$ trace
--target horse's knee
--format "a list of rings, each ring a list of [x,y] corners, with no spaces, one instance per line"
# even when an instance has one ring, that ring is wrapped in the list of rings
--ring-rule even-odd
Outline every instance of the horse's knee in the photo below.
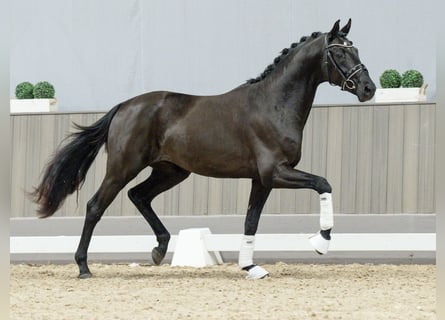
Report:
[[[316,181],[315,182],[314,188],[319,194],[328,193],[332,193],[332,188],[328,181],[323,177],[318,177]]]

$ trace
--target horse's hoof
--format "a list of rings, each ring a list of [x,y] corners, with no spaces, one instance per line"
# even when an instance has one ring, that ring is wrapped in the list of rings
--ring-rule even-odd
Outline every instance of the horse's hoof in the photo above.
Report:
[[[254,266],[250,268],[247,270],[248,274],[246,277],[246,279],[262,279],[266,278],[269,274],[266,270],[259,266],[255,265]]]
[[[327,253],[329,248],[330,240],[325,239],[319,231],[318,233],[317,233],[309,238],[309,240],[312,246],[319,255],[322,255]]]
[[[155,265],[160,265],[162,261],[165,256],[158,248],[159,247],[154,247],[152,251],[152,259]]]
[[[79,274],[79,279],[87,279],[92,277],[92,274],[89,272],[84,272],[86,273]]]

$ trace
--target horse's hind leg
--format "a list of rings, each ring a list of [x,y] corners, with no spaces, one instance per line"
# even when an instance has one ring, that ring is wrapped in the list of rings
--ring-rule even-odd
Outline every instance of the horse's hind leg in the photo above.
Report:
[[[149,224],[156,236],[159,245],[152,250],[152,257],[153,261],[157,266],[161,263],[166,254],[170,237],[169,233],[152,208],[151,203],[156,196],[178,184],[189,176],[190,172],[184,170],[172,164],[164,163],[154,168],[148,179],[128,191],[128,196],[135,205]]]
[[[94,229],[106,209],[116,196],[117,194],[125,185],[130,179],[124,179],[113,174],[110,174],[108,170],[107,173],[100,187],[94,196],[89,201],[87,205],[87,212],[81,237],[78,248],[75,254],[75,259],[79,267],[79,278],[89,278],[91,275],[87,262],[87,252]]]

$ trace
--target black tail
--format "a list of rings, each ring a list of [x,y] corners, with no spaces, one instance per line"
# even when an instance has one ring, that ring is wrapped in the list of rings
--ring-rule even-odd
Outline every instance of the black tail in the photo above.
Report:
[[[120,105],[119,104],[91,126],[82,126],[75,124],[75,127],[81,131],[74,133],[69,136],[70,142],[59,149],[46,167],[43,178],[40,184],[31,194],[35,203],[39,204],[38,214],[40,218],[45,218],[54,214],[63,203],[67,196],[80,188],[90,167],[102,145],[107,141],[109,128],[110,124]]]

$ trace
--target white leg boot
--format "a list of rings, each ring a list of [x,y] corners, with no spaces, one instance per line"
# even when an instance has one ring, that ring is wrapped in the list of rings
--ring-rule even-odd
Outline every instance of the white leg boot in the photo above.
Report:
[[[311,244],[314,248],[317,253],[322,254],[326,254],[328,251],[331,238],[330,233],[334,223],[333,218],[333,214],[332,193],[324,193],[320,195],[320,225],[321,231],[310,237],[309,240]]]
[[[247,271],[248,275],[247,274],[246,279],[261,279],[265,277],[269,274],[266,270],[259,266],[253,264],[253,255],[255,240],[255,236],[244,235],[242,239],[241,247],[239,253],[239,265],[243,270]]]

